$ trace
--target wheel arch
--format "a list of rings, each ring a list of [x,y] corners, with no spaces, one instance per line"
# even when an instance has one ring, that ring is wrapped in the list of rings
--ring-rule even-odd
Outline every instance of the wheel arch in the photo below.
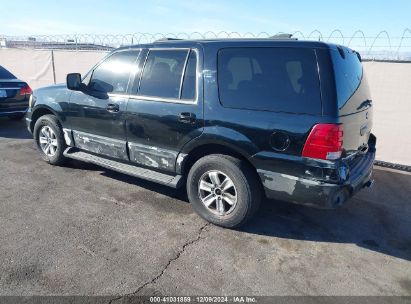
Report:
[[[41,117],[45,115],[52,115],[56,116],[61,125],[62,123],[62,122],[58,114],[51,108],[47,106],[44,105],[34,108],[31,116],[30,129],[33,132],[36,121]]]
[[[212,154],[224,154],[233,156],[243,160],[250,165],[253,170],[257,171],[249,159],[260,150],[250,138],[244,134],[228,127],[211,125],[204,128],[203,133],[198,137],[188,142],[180,152],[176,162],[176,170],[178,174],[187,174],[192,165],[201,157]]]
[[[250,161],[248,155],[232,146],[225,143],[224,144],[217,142],[210,142],[195,146],[187,153],[181,162],[176,165],[178,173],[187,176],[189,171],[196,161],[205,156],[213,154],[220,154],[232,156],[236,158],[240,159],[246,163],[258,176],[256,169]]]

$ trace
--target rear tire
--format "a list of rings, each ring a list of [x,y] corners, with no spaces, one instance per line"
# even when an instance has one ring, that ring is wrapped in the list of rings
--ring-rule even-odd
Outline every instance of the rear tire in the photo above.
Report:
[[[231,156],[218,154],[212,154],[204,157],[198,160],[191,168],[187,179],[187,191],[188,197],[195,211],[204,219],[216,225],[228,228],[236,228],[245,224],[255,213],[258,209],[261,201],[261,186],[258,175],[255,172],[248,164],[241,160]]]
[[[67,148],[61,126],[57,118],[53,115],[44,115],[39,118],[36,122],[34,127],[33,134],[37,147],[40,152],[42,159],[47,162],[53,165],[61,165],[65,163],[67,159],[63,154],[64,150]]]

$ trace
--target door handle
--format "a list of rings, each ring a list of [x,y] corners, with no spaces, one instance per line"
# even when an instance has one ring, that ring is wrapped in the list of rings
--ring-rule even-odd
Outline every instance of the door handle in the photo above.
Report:
[[[106,110],[109,112],[114,113],[119,112],[119,105],[117,104],[113,104],[111,103],[107,105]]]
[[[196,115],[193,113],[185,112],[183,112],[179,114],[179,121],[185,123],[194,123],[196,119]]]

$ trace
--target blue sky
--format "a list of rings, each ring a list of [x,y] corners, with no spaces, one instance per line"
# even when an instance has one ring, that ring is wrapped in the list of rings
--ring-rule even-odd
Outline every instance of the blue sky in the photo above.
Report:
[[[179,0],[170,1],[162,0],[143,1],[121,0],[106,1],[102,0],[36,1],[22,0],[16,1],[0,0],[1,23],[0,28],[0,35],[59,34],[93,33],[98,34],[125,34],[138,32],[163,33],[222,31],[250,32],[254,33],[263,32],[273,33],[301,31],[306,34],[316,29],[327,35],[334,29],[339,29],[348,36],[358,29],[363,30],[367,36],[376,34],[382,30],[387,30],[392,36],[400,36],[405,28],[411,28],[411,1],[405,0],[378,1],[362,0],[329,1],[321,0],[302,1],[238,0],[205,0],[201,1]]]

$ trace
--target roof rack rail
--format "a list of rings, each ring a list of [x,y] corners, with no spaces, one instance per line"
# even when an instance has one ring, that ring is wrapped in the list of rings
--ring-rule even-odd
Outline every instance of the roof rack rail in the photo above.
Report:
[[[154,41],[155,42],[170,41],[174,41],[183,40],[179,38],[163,37],[165,38],[161,38]]]
[[[293,34],[284,33],[281,33],[274,35],[268,38],[273,39],[284,39],[299,40],[296,38],[292,38]]]

